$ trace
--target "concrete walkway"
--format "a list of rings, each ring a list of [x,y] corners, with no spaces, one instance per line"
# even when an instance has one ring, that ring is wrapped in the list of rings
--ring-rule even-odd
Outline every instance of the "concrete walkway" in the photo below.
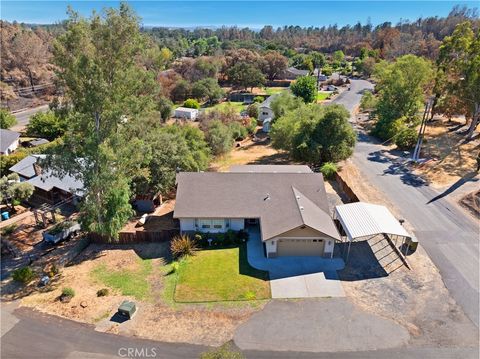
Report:
[[[258,269],[269,271],[272,298],[301,298],[324,297],[344,297],[345,295],[343,288],[338,278],[336,271],[344,268],[344,263],[342,259],[338,258],[328,259],[315,256],[307,257],[295,256],[272,258],[265,258],[263,250],[263,244],[261,241],[259,232],[257,228],[249,228],[249,239],[247,246],[248,260],[250,265]]]

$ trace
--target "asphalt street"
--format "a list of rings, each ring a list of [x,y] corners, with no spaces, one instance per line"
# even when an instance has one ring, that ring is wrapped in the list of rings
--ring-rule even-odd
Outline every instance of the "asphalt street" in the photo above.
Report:
[[[446,196],[442,197],[440,193],[431,187],[419,177],[413,175],[403,166],[402,159],[395,161],[388,156],[387,149],[370,136],[360,133],[352,160],[359,169],[366,180],[384,194],[396,207],[404,218],[414,227],[415,235],[441,273],[443,281],[454,298],[474,324],[478,327],[479,323],[479,224]],[[346,106],[351,111],[356,107],[365,89],[372,88],[372,84],[363,80],[351,80],[351,91],[345,91],[334,101]]]
[[[43,105],[38,107],[22,111],[15,113],[14,114],[17,120],[17,124],[10,129],[16,131],[22,130],[28,125],[31,116],[38,112],[46,112],[48,109],[48,105]]]
[[[1,314],[2,320],[1,357],[11,359],[105,359],[136,358],[187,359],[199,358],[200,354],[212,348],[179,343],[164,343],[132,337],[125,337],[112,334],[96,332],[91,326],[52,316],[39,313],[27,308],[20,308],[13,310],[14,305],[2,303]],[[319,353],[286,351],[269,351],[247,350],[243,352],[247,359],[269,359],[274,358],[289,359],[296,358],[305,359],[322,358],[345,359],[364,359],[368,358],[377,359],[411,359],[415,358],[430,359],[445,359],[449,358],[478,359],[478,349],[472,348],[409,348],[404,346],[400,348],[381,350],[346,352],[323,352]],[[337,340],[343,340],[342,333],[337,333]]]

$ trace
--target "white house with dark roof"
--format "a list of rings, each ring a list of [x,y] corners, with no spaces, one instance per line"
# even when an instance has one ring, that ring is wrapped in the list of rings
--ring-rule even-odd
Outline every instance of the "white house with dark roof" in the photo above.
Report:
[[[272,258],[279,256],[317,256],[332,257],[335,242],[341,238],[331,217],[322,174],[313,172],[306,166],[273,166],[235,166],[234,172],[182,172],[177,175],[177,195],[173,218],[179,218],[181,233],[206,232],[225,232],[231,229],[236,231],[241,230],[250,225],[258,225],[267,257]]]
[[[19,141],[20,133],[13,131],[5,129],[0,129],[0,154],[4,155],[8,155],[15,151],[17,149],[19,145]]]

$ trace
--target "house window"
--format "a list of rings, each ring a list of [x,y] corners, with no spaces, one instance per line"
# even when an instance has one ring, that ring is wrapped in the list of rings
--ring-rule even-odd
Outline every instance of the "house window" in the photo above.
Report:
[[[206,229],[214,228],[216,229],[220,229],[224,228],[225,224],[225,220],[223,219],[201,219],[198,221],[201,228]]]
[[[224,224],[224,220],[222,219],[215,219],[213,220],[212,221],[213,227],[217,229],[219,229],[223,228]]]

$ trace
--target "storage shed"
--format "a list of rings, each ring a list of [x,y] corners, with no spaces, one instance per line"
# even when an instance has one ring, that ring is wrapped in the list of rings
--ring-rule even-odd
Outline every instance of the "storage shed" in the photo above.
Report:
[[[178,118],[192,120],[194,121],[198,116],[199,110],[197,109],[188,108],[184,107],[178,107],[177,109],[176,107],[174,114],[175,118]]]

